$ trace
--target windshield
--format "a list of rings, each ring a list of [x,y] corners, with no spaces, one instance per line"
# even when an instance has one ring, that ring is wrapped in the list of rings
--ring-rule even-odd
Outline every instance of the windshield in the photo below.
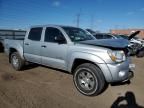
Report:
[[[69,27],[62,27],[70,38],[72,42],[76,42],[90,40],[94,40],[95,38],[90,34],[84,30],[79,28]]]
[[[85,29],[92,34],[96,34],[95,33],[94,31],[90,29]]]

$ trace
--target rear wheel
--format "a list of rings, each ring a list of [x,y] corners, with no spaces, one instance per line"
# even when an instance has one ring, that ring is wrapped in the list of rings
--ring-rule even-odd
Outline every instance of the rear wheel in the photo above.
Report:
[[[85,95],[89,96],[93,95],[97,95],[101,93],[103,91],[105,84],[105,79],[101,71],[96,65],[89,63],[86,63],[82,64],[75,69],[74,75],[73,77],[74,83],[79,92]]]
[[[22,60],[18,52],[15,52],[11,54],[10,59],[12,60],[10,60],[13,68],[18,71],[22,69],[24,65],[24,60]]]

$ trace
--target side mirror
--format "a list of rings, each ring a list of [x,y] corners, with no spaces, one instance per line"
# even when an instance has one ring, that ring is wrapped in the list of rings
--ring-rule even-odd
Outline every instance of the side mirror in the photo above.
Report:
[[[66,42],[65,38],[62,36],[55,36],[54,40],[58,43],[61,44],[65,44]]]

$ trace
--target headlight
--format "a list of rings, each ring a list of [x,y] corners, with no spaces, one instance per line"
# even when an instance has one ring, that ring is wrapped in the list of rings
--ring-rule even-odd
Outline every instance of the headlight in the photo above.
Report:
[[[108,51],[108,55],[109,55],[112,61],[117,62],[122,62],[126,60],[126,57],[123,51]]]

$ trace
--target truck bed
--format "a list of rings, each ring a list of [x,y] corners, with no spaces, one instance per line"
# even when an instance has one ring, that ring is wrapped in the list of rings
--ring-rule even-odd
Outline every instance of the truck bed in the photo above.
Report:
[[[16,40],[24,40],[24,39],[26,32],[27,31],[19,30],[6,30],[0,29],[0,51],[3,51],[4,47],[4,41],[5,39]]]
[[[4,50],[7,55],[9,54],[9,48],[12,48],[10,47],[17,49],[19,49],[23,54],[23,44],[24,40],[17,40],[9,39],[5,39],[4,42]]]

